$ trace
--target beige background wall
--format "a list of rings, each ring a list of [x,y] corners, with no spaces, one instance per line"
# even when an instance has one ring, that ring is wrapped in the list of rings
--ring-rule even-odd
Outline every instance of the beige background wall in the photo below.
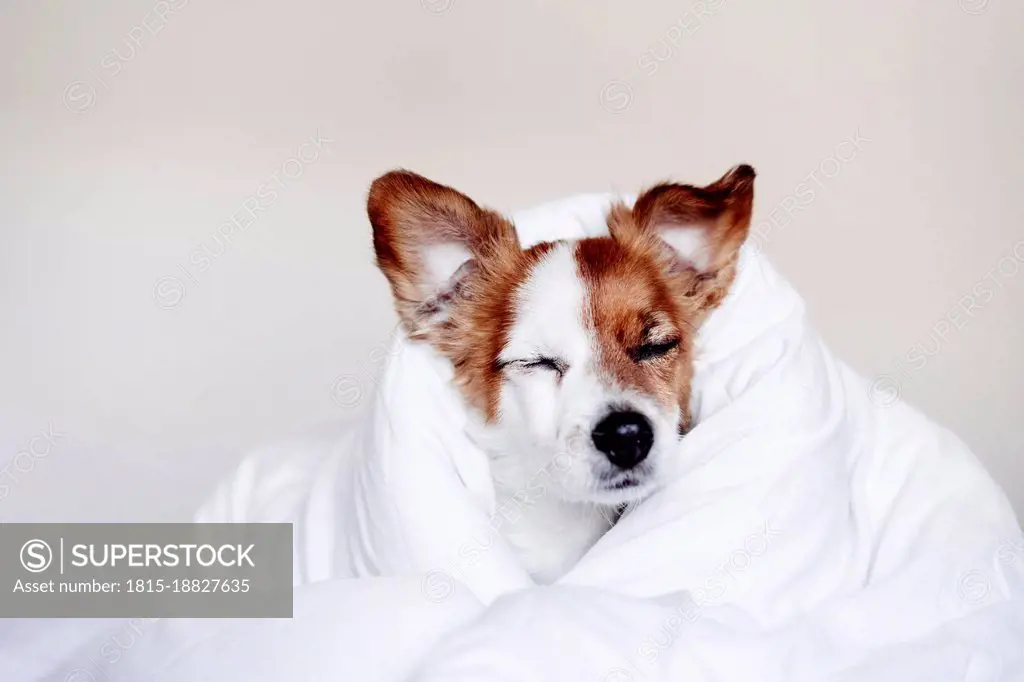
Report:
[[[386,2],[137,0],[26,2],[0,2],[0,464],[0,520],[137,520],[181,517],[252,446],[358,410],[393,319],[383,278],[373,269],[362,202],[371,177],[395,165],[412,167],[508,211],[579,191],[630,190],[665,177],[704,183],[742,159],[759,169],[757,217],[765,250],[803,293],[825,337],[849,362],[876,382],[876,400],[908,399],[962,434],[1024,511],[1024,212],[1020,200],[1024,179],[1024,4],[1007,0],[872,0],[865,2],[706,0],[691,2],[408,0]]]

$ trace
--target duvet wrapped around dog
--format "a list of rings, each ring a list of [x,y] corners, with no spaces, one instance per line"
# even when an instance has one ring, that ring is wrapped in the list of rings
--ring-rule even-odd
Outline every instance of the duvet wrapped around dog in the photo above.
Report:
[[[200,512],[198,521],[285,521],[295,523],[296,609],[292,621],[169,621],[160,624],[110,677],[136,681],[306,680],[547,680],[566,682],[863,680],[992,682],[1024,679],[1024,545],[1017,522],[1002,492],[958,438],[904,404],[878,399],[871,386],[831,354],[808,323],[801,298],[748,243],[731,293],[700,329],[694,386],[696,427],[679,442],[675,480],[627,514],[554,586],[535,586],[498,533],[502,524],[515,524],[515,510],[497,505],[485,457],[462,434],[466,410],[450,382],[451,368],[427,346],[398,337],[367,415],[337,432],[266,449],[249,457]],[[585,195],[513,215],[521,244],[602,233],[611,197]]]

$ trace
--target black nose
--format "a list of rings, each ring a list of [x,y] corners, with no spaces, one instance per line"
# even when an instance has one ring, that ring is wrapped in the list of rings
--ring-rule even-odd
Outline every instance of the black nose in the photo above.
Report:
[[[611,413],[600,421],[592,431],[592,439],[597,450],[605,454],[611,463],[622,469],[630,469],[645,460],[653,444],[653,429],[648,419],[640,413],[632,411],[618,411]]]

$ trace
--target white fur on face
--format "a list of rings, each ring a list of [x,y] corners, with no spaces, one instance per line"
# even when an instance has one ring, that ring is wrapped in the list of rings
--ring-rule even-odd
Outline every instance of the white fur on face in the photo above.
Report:
[[[503,487],[517,488],[540,478],[560,500],[615,505],[638,499],[654,489],[662,457],[671,450],[677,438],[678,410],[670,410],[651,397],[622,389],[601,366],[597,336],[589,325],[589,294],[578,273],[573,244],[561,244],[550,251],[531,273],[516,296],[514,324],[498,361],[506,364],[501,392],[498,423],[492,427],[491,442],[505,443],[498,453],[492,449],[495,480]],[[652,422],[656,439],[647,460],[636,469],[633,477],[642,479],[638,487],[610,490],[608,481],[621,474],[594,446],[590,436],[596,424],[612,410],[626,408],[641,412]],[[544,358],[556,361],[558,368],[528,365]]]

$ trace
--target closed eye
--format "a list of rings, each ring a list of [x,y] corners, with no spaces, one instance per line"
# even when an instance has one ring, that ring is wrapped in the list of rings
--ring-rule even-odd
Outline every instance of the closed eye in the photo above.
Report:
[[[556,372],[559,376],[563,375],[568,368],[568,364],[561,360],[544,356],[537,356],[534,357],[509,361],[501,363],[501,368],[509,366],[527,370],[536,369],[550,370]]]
[[[680,343],[680,339],[671,339],[659,342],[643,344],[627,351],[630,357],[636,362],[643,362],[663,357],[678,347]]]

